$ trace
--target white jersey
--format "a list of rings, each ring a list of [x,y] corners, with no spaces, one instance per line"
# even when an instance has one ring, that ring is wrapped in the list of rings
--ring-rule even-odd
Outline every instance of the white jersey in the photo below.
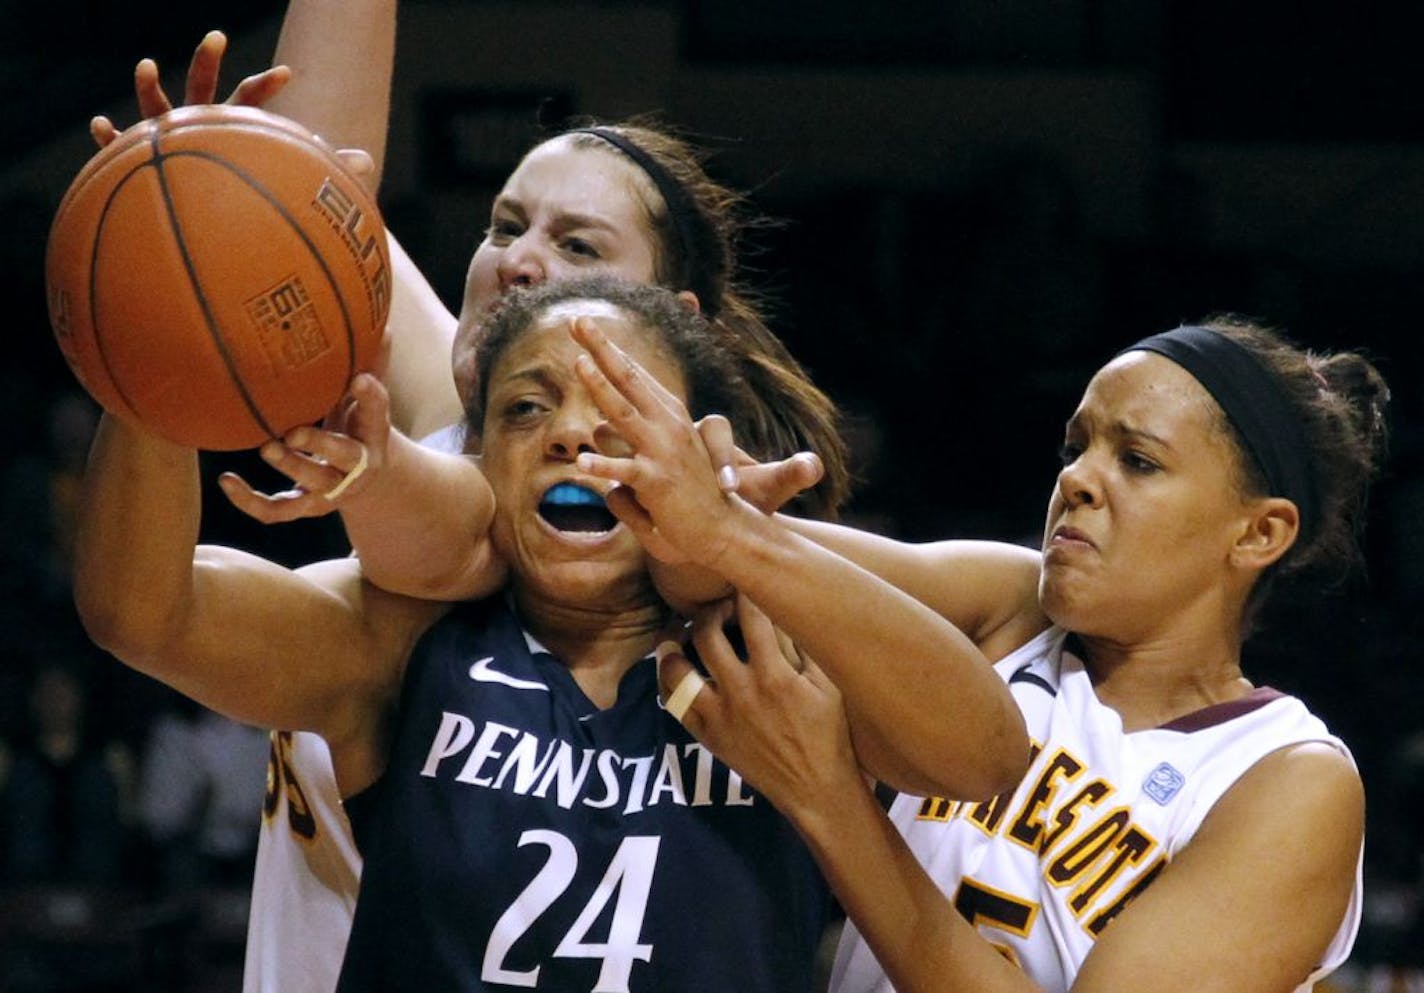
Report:
[[[1016,790],[984,803],[964,803],[900,795],[889,814],[926,870],[977,929],[1047,991],[1067,991],[1102,930],[1190,840],[1217,800],[1259,759],[1289,744],[1311,741],[1327,742],[1349,757],[1349,752],[1299,700],[1262,687],[1239,699],[1204,709],[1160,728],[1124,733],[1118,713],[1099,702],[1080,658],[1065,647],[1066,633],[1051,628],[996,664],[1025,716],[1034,751],[1029,771]],[[848,923],[839,946],[831,982],[832,993],[886,993],[893,989],[858,931]],[[1359,925],[1362,889],[1358,864],[1355,887],[1345,914],[1317,971],[1298,989],[1305,990],[1347,958]]]
[[[245,955],[243,993],[334,993],[353,921],[362,863],[336,783],[331,753],[324,739],[312,732],[272,732],[265,801],[254,870]],[[456,423],[422,439],[421,444],[438,451],[457,452],[463,447],[464,425]]]
[[[319,735],[308,732],[272,732],[267,785],[254,872],[244,969],[243,993],[331,993],[335,989],[353,918],[362,862],[337,790],[329,747]]]

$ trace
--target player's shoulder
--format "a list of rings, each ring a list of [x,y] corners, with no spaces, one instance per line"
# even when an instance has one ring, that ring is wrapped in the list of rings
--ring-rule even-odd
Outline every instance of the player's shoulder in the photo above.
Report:
[[[1365,799],[1363,783],[1353,759],[1340,745],[1323,739],[1289,742],[1261,756],[1227,788],[1203,823],[1202,833],[1275,831],[1301,833],[1313,839],[1311,844],[1328,848],[1333,842],[1348,853],[1362,835]]]
[[[1363,784],[1356,765],[1348,753],[1336,743],[1326,740],[1304,740],[1285,744],[1267,753],[1244,775],[1238,785],[1267,795],[1286,794],[1314,797],[1317,802],[1352,804],[1355,800],[1363,801]]]
[[[382,589],[365,578],[359,560],[354,555],[306,565],[298,571],[352,612],[368,655],[375,661],[390,661],[398,672],[420,638],[450,610],[452,604],[406,596]],[[383,664],[375,669],[386,669]]]

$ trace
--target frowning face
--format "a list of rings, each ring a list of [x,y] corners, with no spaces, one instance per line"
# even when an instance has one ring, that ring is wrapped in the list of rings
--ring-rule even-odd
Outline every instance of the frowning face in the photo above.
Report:
[[[1164,357],[1140,351],[1121,355],[1095,375],[1066,429],[1061,471],[1048,508],[1040,596],[1044,609],[1057,624],[1081,633],[1132,641],[1151,636],[1195,606],[1223,596],[1232,546],[1250,517],[1251,503],[1241,490],[1240,455],[1214,400],[1188,372]]]

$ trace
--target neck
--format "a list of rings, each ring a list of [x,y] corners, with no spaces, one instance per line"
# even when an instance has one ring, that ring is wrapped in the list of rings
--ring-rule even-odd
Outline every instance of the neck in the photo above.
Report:
[[[1086,667],[1100,701],[1119,713],[1128,732],[1157,727],[1207,706],[1235,699],[1248,693],[1253,685],[1243,676],[1240,666],[1240,644],[1235,631],[1196,637],[1169,635],[1141,643],[1125,644],[1099,637],[1083,637]]]
[[[668,618],[667,608],[659,601],[637,603],[614,609],[556,602],[516,592],[516,604],[521,621],[530,633],[567,665],[580,688],[600,709],[610,706],[616,701],[619,682],[628,670],[652,651]]]

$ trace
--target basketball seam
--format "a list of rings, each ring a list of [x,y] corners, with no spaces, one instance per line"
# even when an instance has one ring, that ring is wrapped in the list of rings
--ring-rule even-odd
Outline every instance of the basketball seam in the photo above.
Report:
[[[155,130],[151,140],[153,151],[152,162],[156,170],[161,196],[193,293],[202,312],[211,339],[228,371],[230,378],[253,419],[269,438],[277,434],[263,416],[240,374],[227,348],[199,279],[185,240],[182,225],[178,217],[163,166],[164,160],[170,156],[163,151],[160,144],[162,135]]]
[[[347,370],[346,379],[348,383],[354,373],[356,344],[354,328],[341,283],[336,278],[322,253],[301,225],[300,220],[288,210],[282,201],[272,195],[262,183],[241,167],[212,153],[189,149],[164,154],[166,158],[194,157],[209,161],[229,171],[248,184],[250,188],[264,199],[288,224],[293,233],[299,237],[321,270],[341,312],[346,340]],[[271,129],[274,134],[285,134],[275,129]]]
[[[131,416],[141,418],[139,407],[126,391],[109,358],[105,345],[106,339],[100,322],[97,279],[100,247],[105,226],[108,221],[110,209],[120,190],[142,170],[152,164],[152,159],[137,164],[115,184],[110,192],[100,213],[90,249],[90,259],[87,267],[89,286],[88,298],[90,323],[96,351],[102,368],[114,390],[128,409]]]
[[[321,271],[341,313],[346,345],[347,368],[345,379],[348,383],[355,372],[356,338],[351,314],[342,286],[333,273],[326,259],[302,226],[300,220],[256,178],[240,166],[213,153],[190,149],[162,153],[164,158],[192,157],[208,161],[238,177],[267,202],[287,223],[290,229],[302,242]],[[290,137],[278,129],[253,129],[266,131],[281,137]],[[174,129],[166,134],[176,134],[180,129]]]
[[[165,153],[172,157],[187,155],[209,159],[230,170],[246,182],[268,202],[289,224],[302,240],[323,272],[341,310],[347,342],[347,381],[349,382],[355,371],[356,346],[354,329],[341,287],[328,266],[325,259],[293,215],[288,211],[282,202],[271,196],[265,187],[242,168],[208,153],[193,150]],[[237,122],[234,126],[263,133],[284,140],[302,141],[303,137],[291,130],[274,126],[259,120]],[[181,122],[164,130],[164,135],[177,135],[186,129],[211,125],[205,118]],[[340,159],[334,153],[329,156],[333,171],[360,187],[359,180],[355,179]]]

